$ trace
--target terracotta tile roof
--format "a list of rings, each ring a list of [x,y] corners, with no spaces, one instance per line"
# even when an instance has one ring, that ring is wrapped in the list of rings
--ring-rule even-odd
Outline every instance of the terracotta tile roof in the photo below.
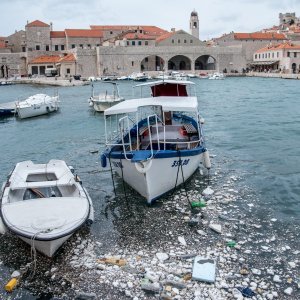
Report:
[[[276,51],[284,49],[285,50],[300,50],[300,45],[297,45],[289,43],[283,43],[281,44],[275,45],[271,45],[260,49],[255,52],[256,53],[260,53],[268,51]]]
[[[124,35],[123,38],[126,38],[128,40],[155,40],[155,37],[153,35],[149,35],[138,33],[128,33]]]
[[[156,42],[158,43],[163,41],[169,38],[175,34],[177,32],[168,32],[162,35],[157,38],[156,37]]]
[[[258,32],[254,33],[234,33],[234,39],[254,39],[264,40],[262,39],[269,40],[286,40],[286,38],[284,34],[280,33],[265,33]]]
[[[66,34],[65,35],[65,31],[51,31],[50,33],[50,37],[53,38],[65,38]]]
[[[103,37],[103,33],[101,30],[93,29],[65,29],[65,32],[66,36],[71,37],[84,38],[88,37],[93,38],[101,38]]]
[[[143,30],[146,34],[158,36],[163,34],[167,32],[167,31],[156,26],[140,25],[90,25],[90,28],[104,31],[110,31],[108,30],[115,31],[126,31],[139,30]]]
[[[30,64],[40,64],[51,63],[55,63],[60,62],[58,61],[62,58],[61,57],[57,55],[53,56],[49,56],[43,55],[45,56],[41,56],[36,58],[31,61],[30,60]]]
[[[32,22],[31,22],[26,25],[26,27],[49,27],[51,26],[41,21],[37,20],[36,20]]]
[[[69,53],[71,54],[68,54],[60,59],[59,62],[75,62],[76,60],[76,59],[73,53]]]

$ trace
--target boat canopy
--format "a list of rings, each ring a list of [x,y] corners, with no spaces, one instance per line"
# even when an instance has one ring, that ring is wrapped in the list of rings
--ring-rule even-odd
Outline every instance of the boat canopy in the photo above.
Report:
[[[165,96],[154,98],[152,97],[127,100],[113,106],[104,111],[105,116],[130,113],[137,112],[140,107],[149,106],[161,106],[163,111],[187,111],[192,112],[197,110],[198,104],[196,97],[179,97],[175,96],[171,97]]]

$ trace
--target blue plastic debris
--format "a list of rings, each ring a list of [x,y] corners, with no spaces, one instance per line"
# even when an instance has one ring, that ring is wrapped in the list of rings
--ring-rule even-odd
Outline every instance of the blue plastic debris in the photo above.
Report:
[[[255,294],[250,288],[246,287],[247,288],[238,287],[237,289],[241,292],[244,297],[250,298],[254,296],[255,296]]]

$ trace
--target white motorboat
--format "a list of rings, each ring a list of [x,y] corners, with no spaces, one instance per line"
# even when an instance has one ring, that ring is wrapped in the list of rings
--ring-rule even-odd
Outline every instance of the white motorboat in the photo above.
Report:
[[[0,229],[12,232],[27,243],[39,251],[50,257],[51,257],[66,240],[70,238],[73,233],[86,223],[92,223],[94,216],[94,212],[92,202],[85,188],[82,186],[78,176],[72,173],[72,168],[67,166],[65,162],[61,160],[51,160],[45,164],[35,164],[31,161],[18,162],[15,167],[2,187],[1,196],[1,210]]]
[[[121,97],[119,93],[118,84],[115,82],[111,82],[107,81],[109,82],[105,82],[102,84],[106,84],[107,90],[106,88],[105,92],[101,93],[97,96],[94,95],[94,88],[92,85],[92,95],[89,100],[89,104],[93,107],[95,111],[100,112],[102,112],[108,108],[124,100],[124,97]]]
[[[38,94],[31,96],[24,101],[20,101],[16,103],[16,109],[18,117],[22,119],[41,115],[46,114],[57,111],[59,108],[59,97],[58,95],[54,96],[50,96],[45,94]]]
[[[210,168],[209,154],[206,148],[198,108],[198,101],[195,95],[194,83],[189,81],[162,80],[154,82],[141,84],[137,86],[141,88],[140,95],[143,95],[142,87],[150,87],[152,97],[149,97],[127,100],[108,109],[104,112],[106,133],[106,149],[101,156],[102,167],[109,165],[131,186],[145,198],[149,204],[187,180],[199,168],[199,163],[203,162],[205,167]]]
[[[208,79],[209,77],[208,73],[201,72],[198,77],[198,78],[203,79]]]
[[[146,73],[139,72],[141,73],[134,73],[129,76],[129,79],[135,81],[143,82],[148,80],[149,79],[148,75],[144,74]]]
[[[208,79],[215,80],[221,80],[225,79],[225,77],[223,73],[216,72],[214,73],[211,75],[210,75]]]

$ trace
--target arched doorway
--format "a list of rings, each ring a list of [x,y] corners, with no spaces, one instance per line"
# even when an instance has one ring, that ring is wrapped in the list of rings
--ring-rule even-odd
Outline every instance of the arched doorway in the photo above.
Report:
[[[8,69],[7,65],[2,65],[0,69],[0,78],[4,78],[8,77]]]
[[[147,71],[160,71],[164,70],[164,61],[161,57],[153,55],[146,57],[142,60],[141,65],[141,70],[142,72]]]
[[[191,70],[191,60],[187,57],[182,55],[178,55],[173,57],[168,61],[168,70]]]
[[[296,73],[296,66],[297,68],[296,63],[293,63],[292,66],[292,72],[295,73]]]
[[[215,70],[216,68],[216,59],[213,57],[209,55],[201,55],[203,56],[199,56],[195,61],[195,70]]]

